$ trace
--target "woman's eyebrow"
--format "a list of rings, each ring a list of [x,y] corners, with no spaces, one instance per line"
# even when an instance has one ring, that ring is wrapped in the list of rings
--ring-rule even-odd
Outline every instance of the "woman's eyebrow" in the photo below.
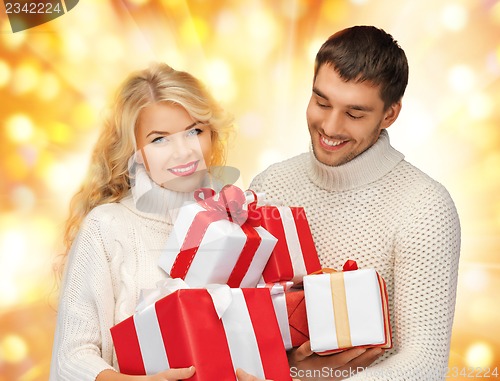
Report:
[[[165,136],[171,135],[171,133],[167,131],[162,131],[152,130],[154,131],[151,131],[145,136],[148,137],[151,135],[156,134],[158,135]],[[195,126],[199,124],[203,124],[202,122],[198,121],[196,121],[186,127],[185,130],[188,130]]]

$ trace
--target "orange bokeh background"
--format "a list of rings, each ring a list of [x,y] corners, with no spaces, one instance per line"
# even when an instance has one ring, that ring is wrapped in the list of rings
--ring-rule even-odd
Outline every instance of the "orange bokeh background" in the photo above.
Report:
[[[445,185],[456,202],[462,225],[462,247],[457,304],[449,364],[451,369],[491,368],[500,366],[500,307],[496,290],[500,289],[500,113],[498,106],[500,99],[500,2],[493,0],[400,1],[378,0],[282,0],[270,1],[138,0],[118,1],[84,0],[68,13],[48,23],[13,34],[2,3],[0,7],[0,380],[47,380],[59,289],[52,269],[62,248],[61,233],[70,198],[83,178],[105,108],[116,87],[130,71],[145,67],[150,61],[164,61],[177,69],[187,70],[202,79],[236,119],[239,131],[230,144],[228,164],[241,170],[240,186],[247,187],[253,177],[271,163],[308,150],[305,110],[311,90],[314,56],[321,43],[335,31],[356,24],[375,24],[393,35],[406,51],[410,65],[410,79],[399,120],[389,130],[393,145],[406,155],[406,159]],[[453,377],[459,380],[468,378],[464,372]]]

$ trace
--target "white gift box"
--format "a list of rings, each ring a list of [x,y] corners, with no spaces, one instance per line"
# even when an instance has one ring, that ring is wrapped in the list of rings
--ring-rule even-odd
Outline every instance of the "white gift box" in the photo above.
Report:
[[[198,203],[192,203],[183,206],[180,210],[176,221],[159,260],[159,266],[171,276],[171,271],[178,257],[187,234],[195,232],[202,239],[197,245],[197,250],[192,260],[185,268],[184,280],[192,287],[202,287],[208,284],[223,284],[227,283],[234,271],[239,271],[243,276],[238,284],[230,284],[231,287],[255,287],[259,281],[264,269],[277,241],[275,237],[262,227],[256,227],[242,226],[227,219],[222,219],[213,221],[207,226],[194,226],[193,223],[197,214],[207,212],[205,208]],[[260,240],[251,260],[244,268],[235,268],[245,247],[249,245],[250,241]],[[257,236],[249,237],[244,229]]]
[[[374,269],[362,269],[351,271],[336,272],[325,274],[311,275],[304,277],[304,287],[308,325],[312,351],[320,353],[325,352],[334,352],[353,347],[381,347],[388,348],[392,346],[388,311],[387,296],[384,282]]]

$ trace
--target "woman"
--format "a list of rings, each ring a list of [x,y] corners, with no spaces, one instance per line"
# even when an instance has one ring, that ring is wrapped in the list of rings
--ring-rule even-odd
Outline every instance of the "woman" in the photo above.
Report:
[[[171,230],[177,209],[186,201],[192,200],[194,190],[203,185],[211,185],[210,167],[223,164],[225,157],[225,140],[233,128],[232,119],[224,112],[198,80],[186,72],[177,71],[164,64],[156,64],[145,70],[132,74],[123,84],[117,94],[114,106],[94,149],[88,174],[81,189],[73,198],[65,232],[66,256],[65,273],[61,293],[51,367],[51,380],[173,380],[190,378],[194,373],[194,368],[172,369],[149,376],[131,376],[118,373],[109,328],[133,314],[141,289],[153,288],[159,280],[166,278],[166,274],[158,267],[158,256]],[[253,376],[238,372],[240,379],[253,380]]]

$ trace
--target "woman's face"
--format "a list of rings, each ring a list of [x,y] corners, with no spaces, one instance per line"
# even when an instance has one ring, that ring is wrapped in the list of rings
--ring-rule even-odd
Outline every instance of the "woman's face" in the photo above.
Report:
[[[160,102],[144,108],[139,114],[136,131],[136,139],[138,148],[137,161],[144,165],[150,176],[155,183],[165,188],[181,192],[191,192],[201,186],[212,154],[211,130],[209,126],[193,119],[183,107],[172,103]]]

